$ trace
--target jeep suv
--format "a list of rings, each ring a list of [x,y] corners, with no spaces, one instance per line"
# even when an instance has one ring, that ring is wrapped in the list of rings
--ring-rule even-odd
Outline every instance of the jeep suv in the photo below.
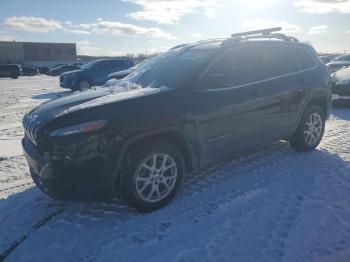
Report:
[[[326,121],[330,112],[330,77],[324,64],[310,45],[298,42],[295,38],[272,32],[279,29],[266,30],[236,34],[227,39],[211,40],[185,45],[162,54],[145,63],[111,88],[91,90],[61,98],[42,105],[25,115],[23,121],[25,136],[22,143],[33,180],[40,189],[53,198],[70,200],[85,199],[102,199],[118,195],[128,202],[130,206],[142,211],[151,211],[163,206],[173,199],[180,186],[185,173],[227,157],[234,152],[280,139],[288,140],[296,151],[309,151],[315,149],[322,139]]]
[[[114,72],[124,70],[134,66],[135,64],[132,60],[126,59],[102,59],[93,61],[83,66],[78,70],[66,72],[60,75],[60,86],[63,88],[68,88],[74,91],[80,90],[81,91],[89,89],[92,86],[100,86],[104,84],[108,79],[108,75]]]

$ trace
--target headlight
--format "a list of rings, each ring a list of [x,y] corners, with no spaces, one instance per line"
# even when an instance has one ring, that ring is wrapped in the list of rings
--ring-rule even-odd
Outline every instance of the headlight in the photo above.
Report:
[[[350,84],[350,79],[345,79],[343,80],[337,81],[336,84],[339,85],[346,85]]]
[[[61,136],[72,135],[74,134],[85,133],[93,131],[100,129],[106,125],[107,121],[108,120],[96,120],[98,121],[93,121],[75,125],[67,127],[61,128],[54,130],[49,133],[49,136],[56,136],[54,137]]]

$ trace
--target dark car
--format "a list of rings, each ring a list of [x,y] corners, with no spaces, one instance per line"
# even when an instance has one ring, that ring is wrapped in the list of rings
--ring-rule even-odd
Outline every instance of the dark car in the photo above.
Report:
[[[326,64],[329,63],[334,59],[334,55],[323,55],[321,57],[320,55],[320,59]]]
[[[344,95],[350,95],[350,67],[346,68],[339,70],[331,75],[332,83],[332,92],[333,94]]]
[[[22,71],[21,67],[17,64],[4,64],[0,65],[0,78],[4,78],[9,77],[13,79],[17,79],[18,77],[22,75]]]
[[[32,76],[40,74],[39,70],[35,67],[27,66],[21,66],[22,72],[23,72],[23,76]]]
[[[330,77],[324,64],[310,45],[298,42],[295,38],[280,34],[274,34],[278,29],[268,29],[237,34],[227,39],[202,41],[171,50],[154,58],[138,68],[112,88],[96,89],[78,93],[43,104],[24,116],[23,123],[25,134],[22,143],[33,180],[43,192],[54,198],[71,200],[86,199],[102,199],[118,195],[127,201],[129,205],[141,211],[150,211],[164,206],[175,196],[185,173],[223,159],[240,150],[265,144],[278,139],[286,139],[296,151],[309,151],[315,149],[322,139],[326,120],[330,112]]]
[[[327,67],[330,73],[336,72],[338,70],[342,68],[345,68],[350,66],[350,55],[342,55],[335,58],[329,63],[327,63]]]
[[[132,67],[136,64],[132,60],[126,59],[102,59],[93,61],[81,67],[81,69],[70,72],[65,73],[60,76],[60,86],[63,88],[68,88],[74,91],[79,90],[81,91],[89,89],[92,86],[99,86],[104,84],[108,79],[108,75],[114,72],[124,70]]]
[[[40,74],[47,74],[47,72],[51,69],[49,67],[43,66],[39,66],[38,69]]]
[[[46,74],[50,76],[57,76],[62,74],[66,72],[72,71],[80,69],[80,66],[76,65],[59,65],[59,66],[49,69]]]

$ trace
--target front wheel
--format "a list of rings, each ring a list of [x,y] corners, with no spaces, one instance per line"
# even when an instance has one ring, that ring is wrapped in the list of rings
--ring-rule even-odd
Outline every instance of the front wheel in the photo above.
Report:
[[[304,152],[306,151],[310,151],[314,149],[318,146],[322,139],[324,133],[325,125],[325,114],[324,110],[320,107],[316,105],[312,105],[306,109],[300,121],[298,128],[293,136],[290,140],[290,144],[295,150]]]
[[[147,212],[152,211],[163,207],[173,199],[181,184],[185,168],[183,158],[177,149],[168,143],[162,142],[155,142],[155,143],[143,145],[133,149],[128,153],[124,161],[121,176],[121,192],[123,197],[131,207],[135,207],[138,211]]]
[[[77,85],[77,90],[83,91],[88,90],[91,86],[90,82],[87,80],[80,80]]]

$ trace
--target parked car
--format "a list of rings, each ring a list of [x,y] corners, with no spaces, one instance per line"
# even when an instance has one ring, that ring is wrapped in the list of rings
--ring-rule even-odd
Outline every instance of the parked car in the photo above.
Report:
[[[84,64],[81,62],[75,62],[70,65],[75,65],[79,67],[82,67]]]
[[[27,66],[23,66],[22,64],[21,68],[23,73],[23,76],[32,76],[40,74],[39,70],[35,67]]]
[[[339,70],[331,75],[332,83],[332,92],[333,94],[344,95],[350,95],[350,67],[346,68]]]
[[[315,149],[322,139],[326,120],[329,116],[331,99],[330,88],[330,77],[324,64],[310,45],[299,42],[293,37],[274,33],[278,28],[235,34],[227,39],[203,41],[171,50],[154,58],[138,68],[112,88],[96,89],[78,93],[43,104],[23,117],[25,136],[22,143],[33,180],[40,189],[53,198],[73,200],[84,199],[102,199],[117,195],[121,196],[133,207],[141,211],[152,211],[169,203],[179,189],[185,173],[223,159],[238,151],[280,139],[286,139],[296,151],[309,151]],[[91,63],[88,68],[95,67]]]
[[[104,87],[109,87],[115,85],[118,81],[119,80],[124,78],[131,73],[138,67],[142,65],[151,59],[151,58],[147,59],[146,59],[140,63],[128,69],[119,71],[113,73],[108,75],[108,80],[104,85]]]
[[[62,65],[55,67],[48,70],[46,74],[50,76],[57,76],[63,74],[63,73],[72,71],[80,69],[80,66],[74,65]]]
[[[73,91],[79,90],[81,91],[89,89],[92,86],[99,86],[105,84],[108,79],[108,75],[114,72],[124,70],[132,67],[136,64],[132,60],[126,59],[102,59],[93,61],[85,65],[79,70],[74,71],[65,73],[60,76],[60,86],[63,88],[67,88]]]
[[[135,66],[133,67],[132,67],[128,69],[123,70],[115,72],[112,73],[107,76],[108,80],[112,79],[116,79],[117,80],[122,79],[128,75],[133,71],[134,71],[134,70],[136,66]]]
[[[350,55],[342,55],[333,59],[331,62],[327,64],[327,67],[330,73],[336,72],[338,70],[342,68],[345,68],[350,66]]]
[[[40,66],[39,68],[38,66],[39,73],[42,74],[47,74],[47,72],[48,72],[50,68],[45,66]]]
[[[13,79],[17,79],[18,77],[22,75],[22,71],[21,67],[17,64],[4,64],[0,65],[0,77],[2,78],[9,77]]]
[[[320,55],[320,59],[326,64],[329,63],[334,59],[333,55],[323,55],[321,57]]]

